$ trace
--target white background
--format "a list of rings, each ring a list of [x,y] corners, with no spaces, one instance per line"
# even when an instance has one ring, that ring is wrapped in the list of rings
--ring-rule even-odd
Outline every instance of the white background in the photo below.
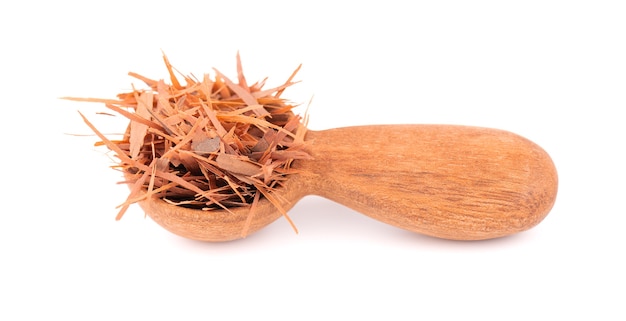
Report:
[[[626,244],[624,110],[626,102],[626,10],[621,1],[539,1],[332,1],[248,1],[150,1],[140,2],[4,1],[0,6],[1,181],[3,186],[0,211],[0,319],[132,320],[325,319],[524,320],[547,319],[625,320],[626,291],[624,248]],[[270,76],[270,85],[282,83],[301,62],[300,83],[283,95],[306,104],[312,96],[310,128],[316,130],[342,126],[390,123],[444,123],[494,127],[515,132],[540,144],[553,158],[559,173],[559,193],[553,210],[537,228],[511,237],[483,242],[453,242],[421,236],[390,227],[321,198],[305,198],[290,213],[301,232],[297,236],[282,219],[246,239],[222,244],[194,242],[168,233],[134,207],[117,223],[115,206],[126,198],[127,187],[114,184],[120,179],[105,151],[92,147],[97,138],[69,136],[64,133],[90,134],[76,111],[82,111],[99,126],[109,128],[108,117],[95,115],[103,106],[59,100],[61,96],[109,98],[140,83],[126,75],[130,70],[152,78],[166,78],[160,49],[182,73],[200,75],[215,67],[234,78],[236,51],[240,50],[249,81]]]

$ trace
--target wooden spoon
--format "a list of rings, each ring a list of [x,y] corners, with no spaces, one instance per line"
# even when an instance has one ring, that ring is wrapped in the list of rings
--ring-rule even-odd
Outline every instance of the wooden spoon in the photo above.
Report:
[[[557,191],[557,175],[553,162],[546,152],[531,141],[506,131],[474,127],[443,125],[382,125],[342,128],[320,131],[308,131],[306,138],[313,160],[298,160],[292,165],[302,173],[291,175],[280,190],[287,211],[306,195],[317,195],[330,199],[378,220],[404,229],[436,237],[457,240],[477,240],[501,237],[529,229],[539,223],[548,213],[554,204]],[[149,198],[139,204],[151,218],[166,229],[183,237],[206,241],[227,241],[242,238],[250,207],[231,208],[231,214],[225,210],[202,211],[171,205],[160,199]],[[248,232],[253,233],[281,217],[280,213],[267,199],[262,198],[254,212]]]

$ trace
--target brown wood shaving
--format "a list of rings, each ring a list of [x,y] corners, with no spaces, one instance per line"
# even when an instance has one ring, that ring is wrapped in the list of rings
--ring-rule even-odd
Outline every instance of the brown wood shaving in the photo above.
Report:
[[[294,106],[280,96],[286,88],[294,84],[293,79],[300,68],[299,66],[284,84],[273,89],[263,90],[264,81],[248,85],[244,75],[239,54],[237,54],[237,84],[215,69],[215,78],[204,75],[201,81],[189,76],[183,76],[183,83],[178,79],[174,69],[165,55],[163,56],[171,84],[167,84],[164,80],[153,80],[132,72],[128,74],[144,82],[151,88],[119,94],[117,99],[76,98],[64,97],[71,100],[104,103],[107,108],[129,119],[130,123],[121,140],[111,140],[104,135],[81,113],[83,120],[102,141],[95,144],[106,146],[115,153],[120,162],[116,166],[130,175],[130,195],[121,206],[117,219],[121,218],[129,205],[152,196],[157,196],[172,204],[201,210],[228,209],[237,206],[247,206],[251,208],[249,222],[260,197],[266,197],[293,224],[280,205],[280,195],[275,192],[294,170],[289,167],[294,160],[311,158],[305,149],[304,138],[306,127],[301,117],[291,112]],[[138,195],[140,190],[148,192],[143,196]]]

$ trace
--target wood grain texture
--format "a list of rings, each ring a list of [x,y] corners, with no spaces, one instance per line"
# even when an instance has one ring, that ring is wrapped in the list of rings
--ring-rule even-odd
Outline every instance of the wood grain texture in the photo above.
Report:
[[[317,173],[316,178],[310,178],[308,193],[316,194],[333,200],[386,223],[420,233],[449,239],[472,240],[500,237],[528,229],[540,222],[548,213],[555,200],[557,188],[557,174],[550,157],[537,145],[517,135],[505,131],[470,127],[430,125],[374,126],[344,128],[312,133],[310,137],[314,160],[303,165],[307,173]]]
[[[475,127],[440,125],[382,125],[341,128],[321,131],[309,131],[306,137],[313,160],[299,161],[293,165],[302,172],[289,178],[281,192],[286,210],[290,209],[302,196],[314,194],[333,200],[380,221],[411,231],[442,238],[460,240],[478,240],[500,237],[526,230],[541,222],[553,206],[557,191],[557,174],[553,162],[545,151],[525,138],[505,131]],[[157,199],[140,202],[143,209],[160,225],[181,236],[206,241],[226,241],[240,238],[249,212],[249,208],[234,208],[231,213],[222,210],[204,211],[187,209],[174,206]],[[255,213],[248,234],[253,233],[281,216],[267,200],[262,199]]]

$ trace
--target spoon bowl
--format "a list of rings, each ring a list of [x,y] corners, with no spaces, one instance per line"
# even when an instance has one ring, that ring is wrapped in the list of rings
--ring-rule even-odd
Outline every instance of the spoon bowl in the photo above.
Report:
[[[558,181],[555,167],[550,157],[541,147],[522,137],[506,131],[476,127],[445,125],[378,125],[339,128],[321,131],[308,131],[305,140],[313,160],[295,160],[292,167],[299,170],[298,174],[290,175],[279,190],[282,208],[287,211],[306,195],[318,195],[337,202],[380,221],[411,231],[441,238],[460,240],[479,240],[501,237],[529,229],[542,221],[552,208],[556,198]],[[152,196],[139,202],[143,210],[156,222],[169,231],[190,239],[215,242],[235,240],[255,232],[279,218],[281,214],[274,205],[262,197],[250,217],[250,207],[210,210],[191,209],[173,205]]]

